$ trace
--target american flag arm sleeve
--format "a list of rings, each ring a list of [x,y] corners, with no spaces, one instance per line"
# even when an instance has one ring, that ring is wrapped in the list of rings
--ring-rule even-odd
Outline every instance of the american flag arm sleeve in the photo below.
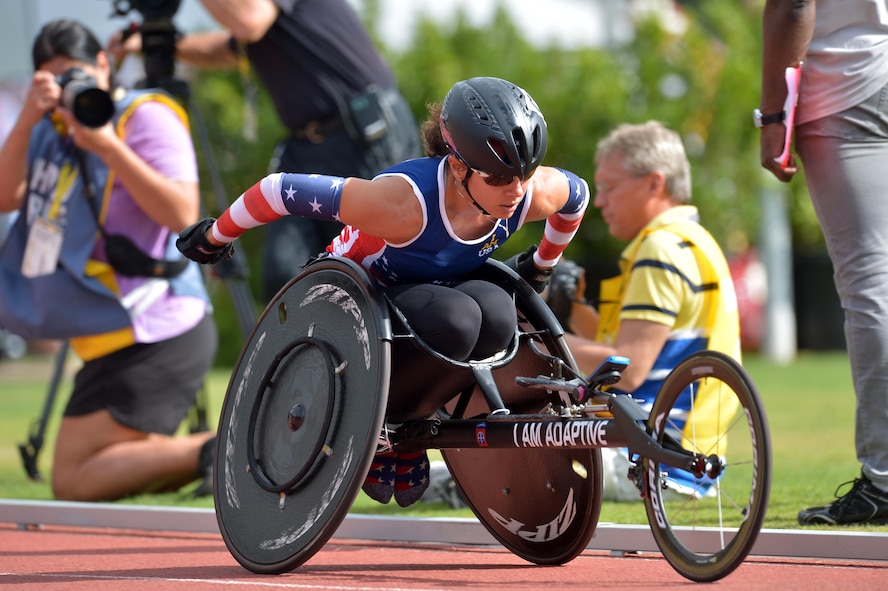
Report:
[[[231,242],[246,230],[269,223],[284,216],[291,215],[315,219],[339,221],[339,204],[345,178],[326,175],[291,173],[275,173],[265,177],[245,191],[219,218],[212,228],[213,238],[222,243]]]
[[[585,180],[573,173],[565,170],[559,169],[566,176],[570,189],[570,195],[565,205],[557,212],[547,218],[543,237],[537,250],[533,255],[535,264],[541,268],[550,268],[556,265],[565,249],[577,232],[588,204],[590,195],[588,185]]]

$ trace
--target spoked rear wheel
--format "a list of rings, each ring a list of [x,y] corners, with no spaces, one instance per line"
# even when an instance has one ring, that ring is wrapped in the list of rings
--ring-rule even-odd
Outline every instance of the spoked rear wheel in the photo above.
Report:
[[[671,437],[685,449],[712,459],[715,469],[697,479],[690,473],[643,459],[648,492],[644,500],[653,535],[666,560],[683,576],[698,582],[715,581],[729,574],[746,559],[759,533],[766,513],[770,487],[771,463],[769,431],[764,407],[751,379],[739,363],[727,356],[713,351],[701,351],[686,358],[670,373],[657,396],[650,416],[648,428],[661,443]],[[680,410],[689,407],[678,402],[690,400],[691,412]]]

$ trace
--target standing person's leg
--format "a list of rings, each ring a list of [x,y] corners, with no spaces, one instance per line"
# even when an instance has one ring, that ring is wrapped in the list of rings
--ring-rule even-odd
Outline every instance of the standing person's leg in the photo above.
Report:
[[[804,168],[809,191],[826,239],[827,246],[834,268],[835,282],[845,315],[845,333],[857,399],[855,445],[864,476],[883,491],[888,491],[888,178],[884,173],[884,163],[888,161],[888,114],[886,110],[887,88],[860,106],[840,114],[801,126],[798,131],[797,146]]]

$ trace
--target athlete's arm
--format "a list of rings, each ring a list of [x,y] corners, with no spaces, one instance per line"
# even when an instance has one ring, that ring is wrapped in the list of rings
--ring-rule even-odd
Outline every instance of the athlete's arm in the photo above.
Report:
[[[540,186],[542,190],[538,195],[537,186],[534,190],[534,201],[544,214],[556,210],[546,216],[544,235],[537,250],[534,254],[534,262],[540,269],[548,269],[555,266],[566,248],[577,232],[589,202],[589,191],[587,182],[570,171],[558,169],[551,169],[545,172],[547,177]]]
[[[372,180],[300,173],[275,173],[265,177],[246,191],[219,217],[206,238],[216,246],[231,242],[248,229],[269,223],[290,214],[313,219],[338,221],[393,243],[405,242],[416,236],[422,228],[422,209],[409,183],[400,177],[386,176]]]

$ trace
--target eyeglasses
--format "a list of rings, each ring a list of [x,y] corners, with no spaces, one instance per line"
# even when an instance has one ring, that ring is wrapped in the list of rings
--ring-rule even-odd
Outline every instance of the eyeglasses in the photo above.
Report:
[[[479,170],[470,167],[470,170],[484,180],[485,183],[490,186],[504,186],[512,183],[518,177],[516,176],[495,175]]]
[[[512,183],[518,177],[514,176],[498,175],[494,175],[490,173],[476,169],[470,166],[469,163],[454,151],[450,152],[471,171],[479,176],[488,186],[504,186]]]
[[[636,180],[644,178],[646,175],[639,176],[633,175],[625,175],[620,177],[602,181],[596,183],[595,186],[596,193],[605,193],[613,191],[618,186],[627,181]]]

